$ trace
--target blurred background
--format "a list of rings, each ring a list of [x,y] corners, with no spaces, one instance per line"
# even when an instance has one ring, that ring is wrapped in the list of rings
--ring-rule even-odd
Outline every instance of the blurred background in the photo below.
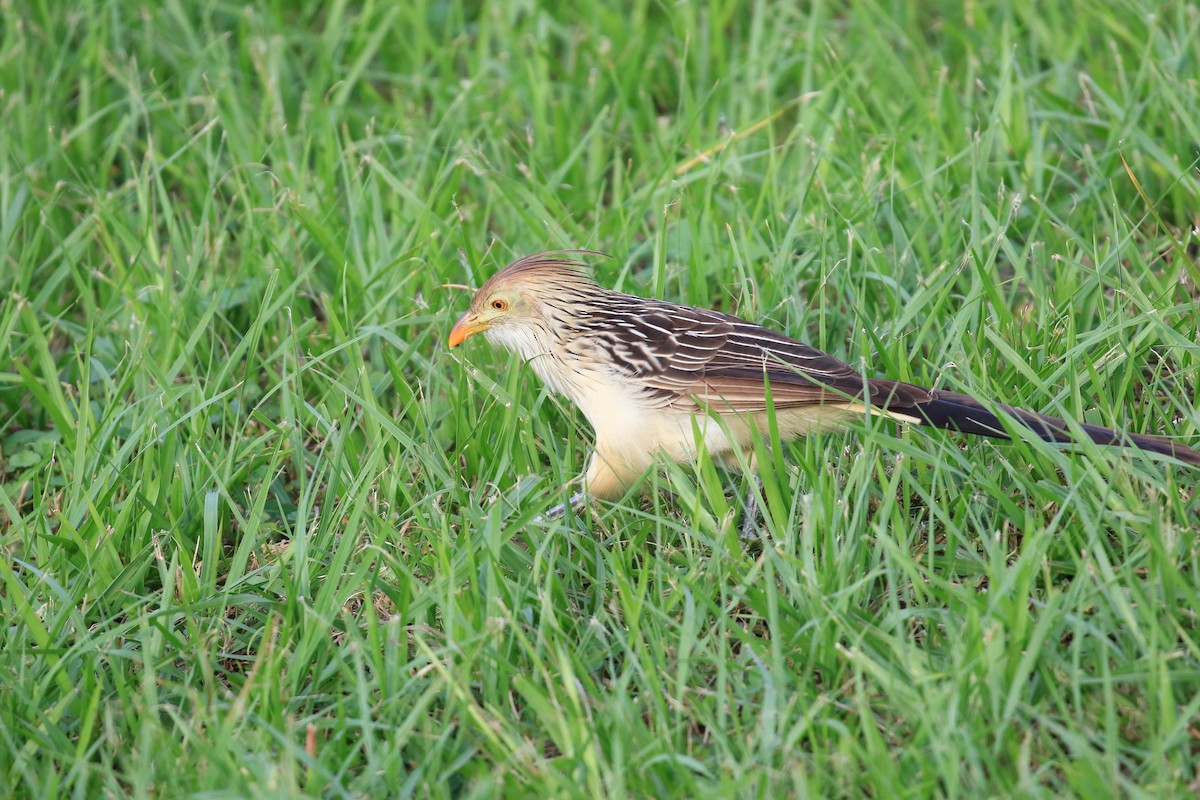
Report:
[[[792,445],[767,481],[769,546],[745,549],[735,534],[742,477],[678,467],[601,517],[531,523],[567,495],[589,449],[585,422],[506,355],[475,341],[450,355],[444,338],[475,287],[512,258],[552,247],[599,249],[595,274],[604,286],[738,313],[892,377],[968,391],[1094,423],[1178,436],[1196,446],[1199,10],[1186,2],[521,2],[31,2],[0,1],[0,613],[0,793],[12,796],[942,796],[1179,793],[1195,789],[1197,688],[1194,475],[1090,448],[1096,463],[1029,442],[1003,449],[922,434],[895,438],[881,425]]]

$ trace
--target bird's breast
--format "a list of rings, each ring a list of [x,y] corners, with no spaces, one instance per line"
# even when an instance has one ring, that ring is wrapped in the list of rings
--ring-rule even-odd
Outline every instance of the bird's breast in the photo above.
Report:
[[[656,452],[676,461],[685,462],[695,458],[702,440],[704,449],[714,456],[741,448],[749,441],[750,421],[743,415],[724,415],[720,419],[650,402],[627,377],[594,377],[582,392],[568,395],[592,425],[600,442],[611,452],[622,454],[628,463],[647,462]]]

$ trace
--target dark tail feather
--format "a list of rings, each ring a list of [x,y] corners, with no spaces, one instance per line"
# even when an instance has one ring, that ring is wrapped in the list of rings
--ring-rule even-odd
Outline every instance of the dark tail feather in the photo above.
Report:
[[[999,438],[1008,438],[1001,420],[975,399],[967,395],[937,390],[929,390],[931,400],[910,405],[897,411],[918,416],[931,426],[968,433]],[[1173,457],[1192,466],[1200,466],[1200,453],[1164,437],[1130,433],[1080,423],[1080,427],[1096,444],[1136,448]],[[1065,443],[1075,440],[1067,423],[1060,419],[1013,407],[998,405],[998,407],[1046,441]]]

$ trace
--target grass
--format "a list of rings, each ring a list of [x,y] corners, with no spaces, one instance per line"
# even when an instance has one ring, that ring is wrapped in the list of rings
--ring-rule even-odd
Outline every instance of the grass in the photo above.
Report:
[[[585,421],[516,362],[476,341],[449,353],[444,336],[469,297],[445,284],[476,285],[514,256],[552,247],[590,247],[615,255],[595,264],[604,285],[729,310],[790,332],[878,374],[944,386],[1085,421],[1200,441],[1197,265],[1200,14],[1188,3],[813,3],[514,3],[176,2],[8,0],[0,37],[0,792],[11,797],[629,797],[1162,797],[1200,788],[1199,503],[1195,471],[1122,450],[979,441],[873,423],[763,452],[764,547],[743,546],[736,535],[748,479],[701,464],[668,467],[599,515],[534,521],[570,494],[590,445]]]

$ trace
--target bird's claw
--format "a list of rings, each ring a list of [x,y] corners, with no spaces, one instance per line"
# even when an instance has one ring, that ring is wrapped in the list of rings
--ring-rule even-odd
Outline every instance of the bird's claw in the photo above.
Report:
[[[534,522],[538,522],[542,523],[557,520],[565,516],[568,505],[573,512],[578,513],[586,507],[587,501],[587,496],[583,493],[577,493],[571,497],[568,503],[561,503],[555,506],[544,513],[535,517]]]
[[[746,494],[745,507],[741,528],[740,537],[743,543],[763,541],[765,532],[758,526],[759,508],[756,492],[751,488]],[[761,479],[755,475],[754,479],[761,492],[762,486]]]

